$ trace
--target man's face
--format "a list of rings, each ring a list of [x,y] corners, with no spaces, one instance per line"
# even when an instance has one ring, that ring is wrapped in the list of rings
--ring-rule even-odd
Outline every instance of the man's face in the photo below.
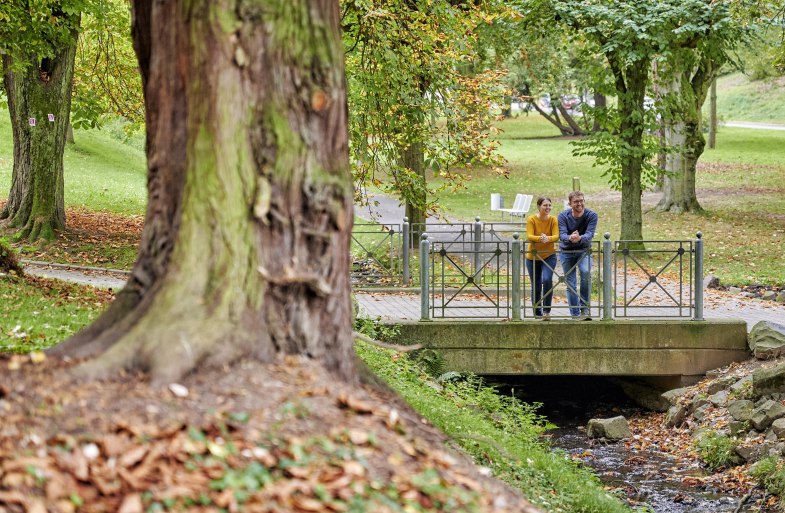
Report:
[[[570,205],[574,215],[579,216],[583,214],[584,208],[585,200],[583,196],[576,196],[570,201]]]

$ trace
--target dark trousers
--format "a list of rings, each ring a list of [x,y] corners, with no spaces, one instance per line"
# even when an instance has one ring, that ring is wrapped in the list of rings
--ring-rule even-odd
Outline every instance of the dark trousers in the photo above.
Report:
[[[545,313],[549,314],[551,310],[552,298],[552,286],[553,270],[557,261],[557,255],[553,254],[542,260],[538,257],[534,260],[525,259],[527,271],[530,278],[532,294],[531,295],[535,316],[541,316]]]

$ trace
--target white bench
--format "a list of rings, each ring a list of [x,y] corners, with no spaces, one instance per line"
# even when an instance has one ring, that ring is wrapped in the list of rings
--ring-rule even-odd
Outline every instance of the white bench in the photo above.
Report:
[[[522,194],[516,194],[515,200],[512,208],[501,208],[497,209],[502,213],[502,220],[503,220],[505,212],[511,216],[517,216],[522,217],[529,212],[533,197],[532,195]]]

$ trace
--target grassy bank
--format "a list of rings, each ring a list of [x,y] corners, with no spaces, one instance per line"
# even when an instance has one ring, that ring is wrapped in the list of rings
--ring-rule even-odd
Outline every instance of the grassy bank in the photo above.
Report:
[[[437,382],[407,357],[359,342],[356,347],[358,354],[372,370],[394,388],[416,410],[451,438],[474,458],[477,463],[490,468],[494,475],[522,491],[528,499],[549,513],[575,512],[618,513],[631,511],[619,499],[606,492],[597,478],[561,453],[553,452],[537,438],[545,425],[530,406],[499,395],[492,389],[483,386],[477,378],[460,378]]]
[[[785,77],[776,77],[753,81],[739,71],[718,77],[717,86],[717,108],[718,116],[721,121],[740,121],[763,122],[785,124],[785,96],[782,92],[785,88]],[[708,113],[707,107],[703,110]]]

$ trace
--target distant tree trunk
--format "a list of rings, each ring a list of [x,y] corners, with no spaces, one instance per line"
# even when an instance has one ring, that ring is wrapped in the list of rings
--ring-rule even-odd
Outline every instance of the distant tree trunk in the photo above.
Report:
[[[95,323],[51,351],[56,354],[84,357],[101,355],[80,368],[85,376],[107,376],[120,368],[148,370],[155,383],[172,382],[201,364],[224,364],[244,357],[269,361],[278,353],[300,354],[323,361],[326,367],[345,379],[355,380],[349,272],[349,240],[352,222],[352,193],[348,155],[346,91],[337,2],[326,0],[281,0],[259,4],[236,0],[133,0],[133,36],[143,78],[146,108],[149,201],[140,250],[128,284],[107,311]]]
[[[642,241],[642,217],[641,200],[642,192],[641,177],[643,161],[643,154],[639,151],[626,151],[621,164],[621,225],[620,240]],[[644,126],[633,113],[642,111],[648,76],[648,63],[642,60],[628,65],[626,72],[626,92],[619,97],[619,108],[622,115],[619,137],[626,148],[641,148]]]
[[[531,104],[539,114],[543,116],[548,121],[554,125],[560,131],[563,136],[583,135],[582,131],[572,118],[561,105],[559,105],[560,109],[553,107],[550,113],[547,112],[539,106],[535,99]],[[560,112],[565,119],[564,123],[559,116]]]
[[[708,147],[713,150],[716,146],[716,135],[718,123],[717,114],[717,101],[716,78],[711,82],[710,93],[710,110],[709,108],[710,115],[709,132]]]
[[[410,190],[406,192],[410,197],[405,203],[405,215],[408,219],[411,227],[411,241],[412,247],[417,247],[420,238],[425,229],[425,224],[427,220],[426,210],[427,198],[427,182],[423,148],[421,143],[415,142],[401,151],[400,160],[400,166],[407,169],[412,173],[411,180],[407,180]]]
[[[31,59],[27,66],[20,70],[15,70],[13,57],[8,54],[3,55],[4,82],[12,128],[14,155],[11,187],[5,207],[0,213],[0,219],[4,219],[6,225],[18,229],[16,237],[31,240],[56,238],[56,231],[65,228],[63,157],[68,121],[70,116],[71,96],[76,48],[76,34],[73,43],[60,48],[56,56],[39,61]],[[53,121],[49,120],[50,115],[54,116]]]
[[[673,115],[667,117],[665,129],[666,143],[671,150],[668,155],[662,197],[656,208],[660,211],[678,212],[703,212],[697,199],[696,188],[696,172],[697,162],[705,149],[705,139],[703,135],[701,110],[711,84],[716,76],[718,66],[705,57],[697,66],[676,60],[672,63],[673,69],[673,78],[663,93],[674,97],[681,107],[673,110]]]
[[[594,105],[595,109],[603,109],[607,107],[607,99],[605,95],[595,91],[594,96]],[[592,131],[595,132],[599,132],[602,128],[598,117],[594,116]]]
[[[70,144],[75,144],[75,141],[73,127],[69,120],[67,125],[66,132],[66,142]]]

